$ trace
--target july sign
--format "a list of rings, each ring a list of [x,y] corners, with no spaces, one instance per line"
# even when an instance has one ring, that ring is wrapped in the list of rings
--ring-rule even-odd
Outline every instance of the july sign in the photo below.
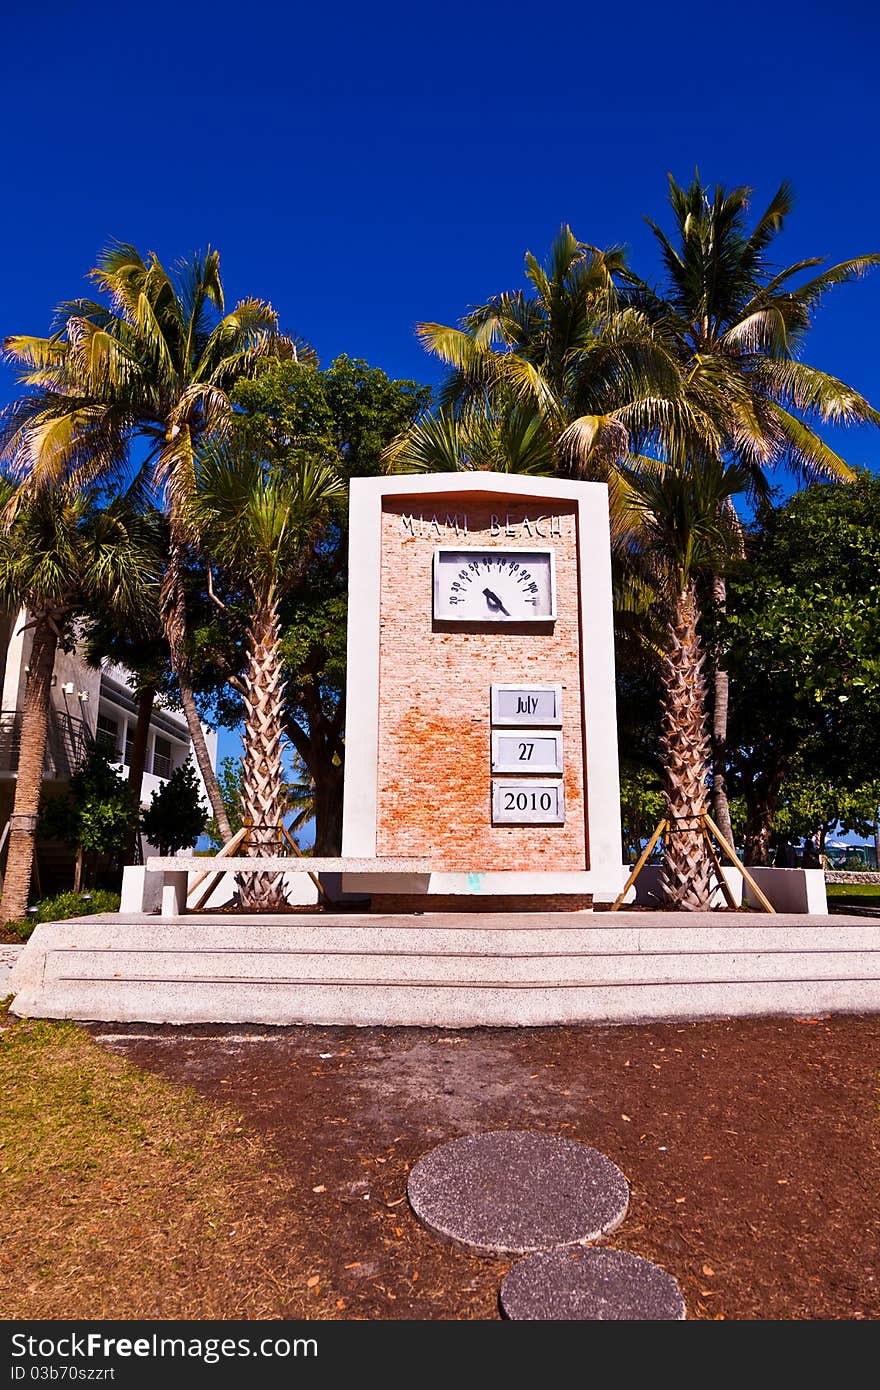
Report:
[[[504,683],[491,685],[491,723],[497,726],[530,726],[557,727],[562,725],[562,688],[560,684],[526,685]]]

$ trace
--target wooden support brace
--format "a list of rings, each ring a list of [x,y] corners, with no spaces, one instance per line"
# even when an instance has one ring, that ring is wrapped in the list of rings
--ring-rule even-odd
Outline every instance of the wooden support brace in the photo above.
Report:
[[[659,823],[653,835],[611,909],[615,913],[619,908],[631,886],[635,883],[654,847],[663,832],[668,829],[668,821],[664,818]]]
[[[285,839],[297,857],[304,858],[302,852],[287,830],[283,823],[279,821],[278,828],[283,841]],[[321,883],[319,878],[316,874],[309,870],[308,875],[315,886],[318,892],[320,899],[325,903],[329,903],[329,898]]]
[[[243,826],[230,840],[223,845],[213,858],[221,858],[231,856],[248,834],[248,826]],[[207,878],[214,877],[214,870],[210,869],[197,876],[188,891],[189,898]],[[212,888],[216,885],[212,884]]]
[[[708,813],[704,813],[705,822],[733,863],[740,871],[756,897],[766,912],[775,915],[775,909],[764,894],[737,855],[733,847],[728,844],[721,832]]]
[[[719,860],[712,842],[711,833],[704,819],[702,828],[708,852],[712,861],[719,884],[728,906],[735,910],[737,906],[733,893],[724,875],[722,866]]]

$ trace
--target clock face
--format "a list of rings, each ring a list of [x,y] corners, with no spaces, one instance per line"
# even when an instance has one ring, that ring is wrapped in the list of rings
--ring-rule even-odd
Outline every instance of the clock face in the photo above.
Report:
[[[491,548],[487,549],[441,547],[434,551],[434,619],[439,621],[483,623],[516,623],[553,620],[556,616],[555,574],[554,549]]]

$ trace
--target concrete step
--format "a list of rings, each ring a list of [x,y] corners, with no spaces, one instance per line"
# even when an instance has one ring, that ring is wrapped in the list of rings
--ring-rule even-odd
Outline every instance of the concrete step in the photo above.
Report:
[[[11,978],[17,1014],[110,1021],[300,1023],[463,1026],[537,1024],[766,1013],[880,1010],[880,930],[862,920],[767,918],[736,914],[703,918],[666,913],[646,924],[644,913],[618,917],[553,914],[539,915],[537,925],[486,925],[476,913],[450,927],[436,913],[424,918],[262,918],[183,919],[175,924],[105,918],[38,926]]]

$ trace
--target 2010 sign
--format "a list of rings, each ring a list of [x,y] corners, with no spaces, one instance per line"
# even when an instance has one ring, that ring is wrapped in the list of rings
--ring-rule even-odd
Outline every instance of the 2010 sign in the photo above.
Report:
[[[565,805],[563,785],[561,781],[548,781],[530,780],[526,782],[492,779],[492,818],[494,824],[562,824],[565,820]]]

